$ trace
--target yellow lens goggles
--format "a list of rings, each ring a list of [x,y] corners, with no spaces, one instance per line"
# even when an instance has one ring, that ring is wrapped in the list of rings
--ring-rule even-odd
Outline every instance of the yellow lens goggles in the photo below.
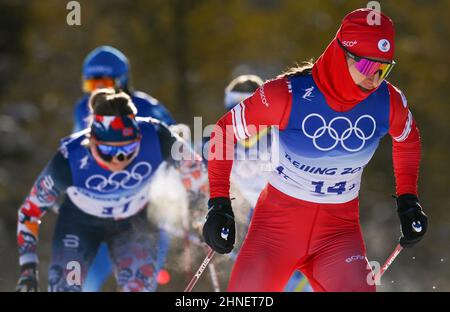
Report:
[[[100,78],[93,78],[85,79],[84,78],[82,87],[84,92],[89,93],[90,93],[97,89],[104,88],[114,88],[116,85],[115,79],[107,77],[102,77]]]

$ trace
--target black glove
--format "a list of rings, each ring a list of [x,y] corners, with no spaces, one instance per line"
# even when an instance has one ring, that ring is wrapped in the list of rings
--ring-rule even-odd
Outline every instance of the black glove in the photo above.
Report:
[[[402,236],[400,237],[399,241],[402,247],[411,247],[421,240],[425,234],[427,230],[428,223],[428,219],[426,215],[422,210],[422,208],[419,203],[416,195],[410,194],[403,194],[396,199],[397,203],[397,210],[401,225],[401,232]]]
[[[203,227],[203,236],[207,244],[215,251],[222,254],[230,253],[234,247],[236,230],[235,225],[234,216],[231,205],[230,199],[225,197],[219,197],[217,198],[213,198],[208,201],[208,207],[209,209],[206,221]]]
[[[36,267],[36,263],[27,263],[21,267],[19,280],[18,280],[16,288],[16,292],[35,292],[39,291],[38,284],[38,272]]]

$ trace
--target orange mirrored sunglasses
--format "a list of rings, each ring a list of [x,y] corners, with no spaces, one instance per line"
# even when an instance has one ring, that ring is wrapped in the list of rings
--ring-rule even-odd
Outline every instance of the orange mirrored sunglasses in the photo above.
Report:
[[[84,79],[83,82],[83,91],[87,93],[90,93],[97,89],[102,88],[113,88],[116,86],[115,79],[108,77],[101,77],[99,78],[94,78]]]

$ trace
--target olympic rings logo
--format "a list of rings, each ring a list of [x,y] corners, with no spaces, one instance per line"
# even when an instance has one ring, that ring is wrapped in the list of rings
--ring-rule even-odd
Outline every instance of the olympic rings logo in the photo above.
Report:
[[[303,132],[307,137],[312,139],[314,146],[321,151],[329,151],[336,147],[340,143],[345,150],[351,152],[359,152],[365,145],[366,141],[374,136],[376,128],[376,121],[371,115],[361,115],[356,121],[354,125],[352,123],[348,118],[341,116],[335,117],[327,124],[325,120],[320,114],[313,113],[304,118],[302,125]],[[322,125],[316,129],[313,133],[307,131],[305,125],[309,119],[311,123],[311,118],[319,118]],[[318,141],[327,131],[329,137],[334,140],[334,143],[327,147],[319,146]],[[370,134],[366,134],[358,125],[362,120],[368,120],[372,122],[371,130]],[[343,120],[348,126],[340,135],[336,129],[332,126],[339,120]],[[353,133],[361,142],[355,149],[348,146],[350,144],[347,141]],[[311,130],[311,127],[307,128]]]
[[[139,162],[132,168],[131,172],[125,170],[112,173],[108,178],[104,176],[99,174],[93,175],[88,178],[85,183],[86,188],[104,193],[113,192],[121,188],[126,189],[130,189],[134,188],[138,186],[148,177],[149,177],[152,171],[152,167],[149,163],[145,162]]]

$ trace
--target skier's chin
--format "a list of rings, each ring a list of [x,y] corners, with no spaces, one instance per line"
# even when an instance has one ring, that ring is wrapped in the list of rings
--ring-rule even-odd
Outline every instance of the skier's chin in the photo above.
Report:
[[[371,92],[378,88],[381,84],[381,80],[379,80],[375,82],[370,79],[367,79],[357,84],[360,89],[365,92]]]
[[[358,85],[358,86],[362,91],[366,92],[370,92],[376,88],[375,86],[367,87],[363,87],[362,85]]]
[[[129,163],[127,160],[126,162],[116,163],[110,163],[112,162],[106,163],[106,165],[110,171],[116,172],[124,170],[125,168]]]
[[[109,162],[104,161],[96,157],[96,160],[99,165],[110,171],[115,172],[123,171],[130,162],[131,161],[117,162],[113,161]]]

